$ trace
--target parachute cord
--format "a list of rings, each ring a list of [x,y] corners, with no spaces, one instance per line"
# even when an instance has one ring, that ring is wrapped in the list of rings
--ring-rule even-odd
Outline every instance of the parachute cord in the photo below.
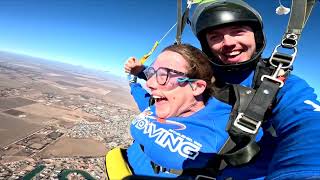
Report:
[[[176,22],[162,37],[160,40],[155,42],[151,50],[140,59],[141,64],[144,64],[146,61],[151,55],[157,47],[161,42],[172,30],[176,25],[177,27],[178,22]],[[199,2],[193,2],[196,1],[200,1],[198,0],[188,0],[187,3],[187,9],[190,9],[193,3],[194,4]],[[201,1],[203,0],[199,0]],[[176,40],[177,42],[177,39]]]
[[[159,44],[170,32],[177,24],[177,21],[165,34],[159,41]]]
[[[146,61],[151,55],[160,43],[170,32],[177,24],[176,22],[164,35],[160,40],[155,42],[151,50],[140,59],[140,63],[143,64],[146,62]]]

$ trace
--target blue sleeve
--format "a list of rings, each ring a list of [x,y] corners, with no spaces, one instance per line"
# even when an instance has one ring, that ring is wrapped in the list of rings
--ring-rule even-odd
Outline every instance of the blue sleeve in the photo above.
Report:
[[[318,101],[313,89],[303,80],[292,74],[286,81],[284,86],[277,95],[277,102],[272,114],[271,120],[272,124],[276,131],[277,135],[277,139],[275,151],[269,166],[267,179],[303,179],[307,177],[315,177],[320,178],[320,104]]]
[[[141,85],[142,84],[136,83],[130,83],[131,93],[138,107],[141,112],[146,109],[149,105],[150,95]]]

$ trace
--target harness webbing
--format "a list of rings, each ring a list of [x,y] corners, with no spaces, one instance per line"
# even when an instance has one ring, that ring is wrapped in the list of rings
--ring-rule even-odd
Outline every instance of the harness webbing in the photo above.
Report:
[[[178,44],[181,44],[182,27],[182,0],[177,0],[177,27],[176,38],[176,42],[174,43]]]
[[[182,4],[181,0],[177,0],[177,25],[176,42],[174,43],[179,44],[181,44],[181,37],[186,24],[189,23],[190,25],[189,16],[189,12],[191,8],[192,3],[193,5],[193,0],[188,0],[187,2],[187,6],[185,10],[182,15]]]
[[[285,42],[291,41],[290,45],[294,45],[294,47],[296,46],[301,34],[304,27],[312,11],[312,9],[315,3],[315,0],[292,0],[291,10],[292,8],[292,10],[290,14],[290,18],[287,27],[287,29],[284,35],[283,40],[282,46],[286,46],[285,47],[289,48],[291,47],[286,45],[287,43]]]

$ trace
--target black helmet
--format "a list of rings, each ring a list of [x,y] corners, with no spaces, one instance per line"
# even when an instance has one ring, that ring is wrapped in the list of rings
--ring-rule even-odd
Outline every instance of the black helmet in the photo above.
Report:
[[[213,68],[219,71],[233,71],[242,70],[255,67],[256,64],[265,46],[265,39],[263,31],[263,26],[262,19],[259,13],[254,9],[246,3],[241,0],[214,0],[209,2],[207,1],[198,5],[193,14],[192,21],[192,31],[197,37],[200,42],[203,51],[212,59],[213,63]],[[211,51],[206,39],[206,31],[210,28],[214,28],[224,26],[230,24],[243,24],[247,25],[253,29],[255,35],[256,47],[256,53],[250,60],[243,62],[235,64],[224,64],[219,60],[214,55]]]

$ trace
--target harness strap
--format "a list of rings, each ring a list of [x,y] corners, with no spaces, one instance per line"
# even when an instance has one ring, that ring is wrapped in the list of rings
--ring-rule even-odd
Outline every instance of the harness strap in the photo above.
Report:
[[[292,10],[290,14],[290,18],[287,27],[287,29],[284,35],[282,43],[282,46],[289,48],[295,47],[297,46],[297,42],[299,39],[303,29],[311,13],[311,12],[316,0],[292,0],[291,10],[292,8]]]
[[[245,163],[247,163],[252,160],[253,157],[257,155],[260,150],[260,148],[258,144],[253,140],[255,139],[251,139],[244,147],[239,149],[235,148],[237,150],[234,152],[230,152],[223,154],[223,161],[225,162],[221,162],[221,164],[219,168],[220,170],[224,169],[227,165],[236,166],[241,165]]]
[[[181,44],[182,27],[182,0],[177,0],[177,27],[176,38],[176,42],[174,43],[178,44]]]
[[[257,91],[253,99],[248,106],[244,113],[246,117],[258,123],[258,122],[262,122],[262,120],[266,117],[264,117],[267,110],[270,106],[276,95],[279,89],[279,84],[276,83],[269,80],[270,79],[265,79],[260,86]]]
[[[236,100],[236,98],[234,90],[232,86],[223,82],[217,81],[215,81],[214,84],[215,85],[211,87],[212,92],[211,96],[212,96],[223,102],[233,106],[235,104]]]
[[[176,41],[175,43],[177,44],[181,44],[181,37],[186,24],[189,23],[190,25],[189,16],[189,12],[191,8],[192,2],[192,0],[188,0],[187,3],[187,7],[183,13],[182,15],[182,0],[177,0],[177,26]]]
[[[237,101],[234,106],[230,119],[227,126],[227,130],[230,136],[218,154],[221,154],[223,158],[221,159],[226,162],[221,162],[220,170],[224,168],[226,164],[236,166],[247,163],[260,151],[260,148],[255,141],[255,138],[257,134],[259,129],[263,123],[267,112],[274,99],[274,98],[280,87],[278,83],[265,79],[261,84],[257,90],[250,88],[244,87],[240,85],[233,85],[233,86]]]
[[[250,161],[252,157],[258,153],[260,149],[254,140],[256,135],[258,131],[251,135],[249,135],[242,130],[247,130],[246,127],[242,129],[242,126],[246,126],[249,121],[249,125],[253,124],[252,120],[245,119],[245,122],[242,122],[244,117],[244,113],[247,108],[254,97],[255,93],[256,93],[254,89],[249,88],[238,85],[233,85],[233,86],[237,100],[235,104],[232,112],[226,129],[229,133],[229,137],[225,144],[219,152],[222,156],[223,161],[220,165],[220,169],[223,169],[227,164],[235,166],[246,163]]]
[[[271,75],[273,71],[274,72],[275,71],[275,67],[271,66],[266,62],[269,60],[265,59],[260,59],[258,63],[257,64],[254,75],[253,81],[253,85],[252,85],[254,89],[258,89],[258,88],[261,84],[262,83],[261,78],[262,76],[267,74]]]
[[[151,160],[151,165],[155,173],[158,174],[161,172],[165,172],[173,174],[180,175],[183,173],[183,170],[171,169],[163,167],[157,164],[152,161]]]

